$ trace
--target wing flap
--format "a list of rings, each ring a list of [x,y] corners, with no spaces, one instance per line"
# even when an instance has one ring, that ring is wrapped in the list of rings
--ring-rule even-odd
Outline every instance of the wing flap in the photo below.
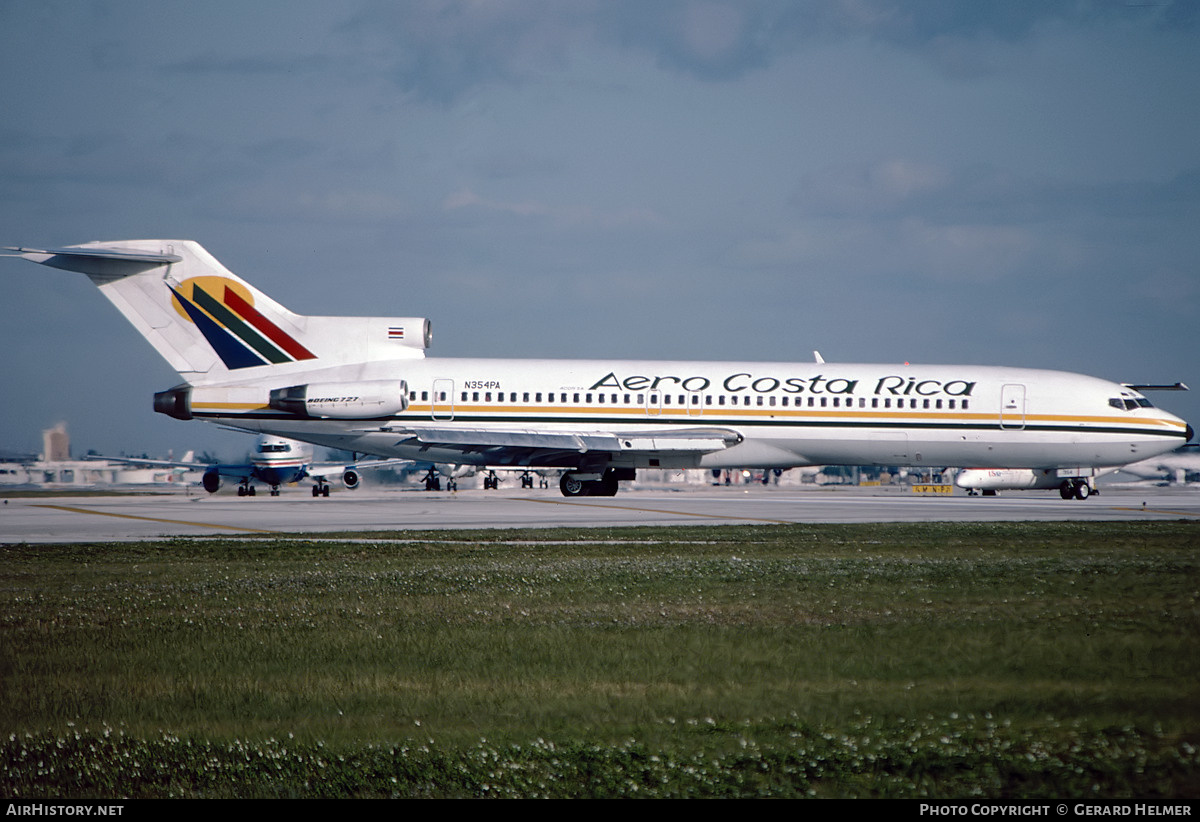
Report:
[[[549,432],[522,430],[456,429],[416,429],[411,431],[413,438],[423,445],[474,450],[490,448],[516,448],[545,449],[586,453],[590,451],[610,451],[619,450],[619,445],[614,435],[601,433]]]
[[[603,431],[542,431],[525,429],[405,427],[386,427],[380,430],[407,437],[407,444],[415,444],[423,448],[455,451],[465,454],[483,454],[496,463],[532,463],[550,454],[577,454],[580,462],[606,457],[675,454],[703,454],[723,450],[741,442],[742,436],[734,430],[720,428],[660,429],[648,431],[611,432]]]

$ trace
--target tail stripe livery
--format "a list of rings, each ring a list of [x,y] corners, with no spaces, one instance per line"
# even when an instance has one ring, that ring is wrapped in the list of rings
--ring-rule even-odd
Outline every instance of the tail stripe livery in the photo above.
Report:
[[[192,283],[192,300],[188,300],[179,289],[171,288],[172,293],[189,318],[201,332],[228,369],[233,370],[261,365],[315,359],[313,354],[264,317],[230,287],[224,286],[224,302],[217,300],[198,283]]]
[[[288,335],[255,309],[251,304],[240,296],[232,289],[226,286],[225,291],[225,304],[237,312],[255,327],[283,349],[295,360],[303,360],[316,359],[315,355],[294,339]]]
[[[171,289],[180,304],[228,369],[232,370],[262,365],[266,362],[244,346],[239,344],[228,332],[191,302],[182,297],[179,292]]]
[[[193,290],[193,298],[197,304],[206,311],[230,332],[272,362],[276,363],[288,361],[288,357],[270,344],[223,304],[211,296],[197,285]],[[231,289],[225,288],[226,296]]]

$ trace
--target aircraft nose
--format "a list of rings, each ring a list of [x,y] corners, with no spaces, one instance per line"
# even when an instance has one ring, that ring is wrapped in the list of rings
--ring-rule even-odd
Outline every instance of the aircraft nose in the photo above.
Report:
[[[1186,429],[1186,436],[1187,434],[1186,442],[1190,442],[1193,440],[1195,432],[1193,428],[1190,424],[1187,424]]]

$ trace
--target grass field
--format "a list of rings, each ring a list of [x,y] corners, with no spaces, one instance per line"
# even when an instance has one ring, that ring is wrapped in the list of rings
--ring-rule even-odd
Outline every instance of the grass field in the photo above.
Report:
[[[9,798],[90,796],[663,796],[1200,797],[1200,556],[1200,524],[1133,522],[776,526],[402,533],[295,539],[174,540],[154,543],[0,547],[0,791]]]

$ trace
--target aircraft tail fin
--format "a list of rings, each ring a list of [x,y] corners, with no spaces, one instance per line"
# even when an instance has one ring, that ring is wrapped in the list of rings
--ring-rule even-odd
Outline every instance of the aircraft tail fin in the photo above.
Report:
[[[354,362],[422,356],[429,341],[429,323],[422,318],[316,317],[295,314],[227,269],[196,242],[181,240],[144,240],[90,243],[54,249],[9,248],[27,260],[86,275],[188,383],[200,384],[256,377],[266,370],[290,372]]]

